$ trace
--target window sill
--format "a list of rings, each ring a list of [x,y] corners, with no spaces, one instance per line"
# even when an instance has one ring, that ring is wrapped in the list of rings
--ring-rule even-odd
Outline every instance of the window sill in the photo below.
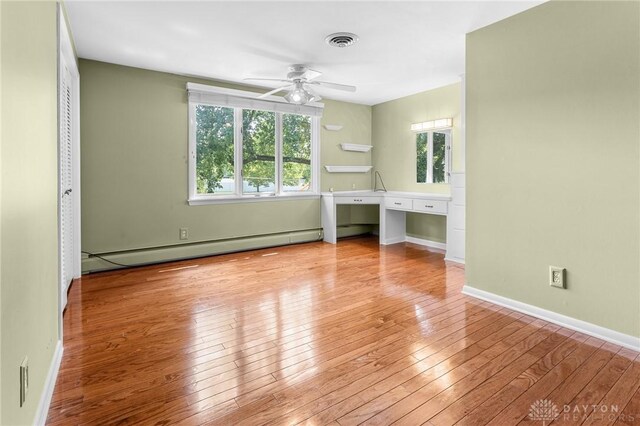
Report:
[[[305,193],[303,194],[277,195],[262,195],[258,196],[252,195],[237,196],[235,195],[226,196],[222,195],[218,196],[204,196],[193,198],[188,200],[189,206],[224,204],[237,204],[261,202],[286,201],[301,200],[320,199],[320,193]]]

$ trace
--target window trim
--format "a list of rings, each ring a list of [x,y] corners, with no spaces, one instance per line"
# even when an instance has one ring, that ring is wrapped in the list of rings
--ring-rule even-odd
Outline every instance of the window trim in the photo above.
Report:
[[[295,112],[279,111],[274,111],[276,118],[276,176],[275,183],[276,189],[275,193],[243,194],[242,159],[243,136],[242,131],[242,109],[251,109],[240,106],[217,105],[199,100],[189,100],[188,105],[189,124],[188,145],[188,194],[187,201],[189,205],[225,204],[234,203],[312,199],[318,199],[320,195],[319,171],[320,163],[320,124],[321,116],[311,114],[311,190],[302,192],[283,192],[281,186],[283,170],[282,151],[283,147],[282,128],[282,114],[291,114],[308,115]],[[196,170],[197,150],[196,137],[196,105],[210,105],[234,108],[234,165],[235,193],[226,195],[197,194]],[[210,92],[238,96],[245,95],[255,97],[256,93],[187,83],[188,88],[196,86],[200,89],[204,87]],[[323,108],[323,104],[315,103],[311,106]],[[279,99],[272,102],[283,102]]]
[[[288,103],[285,99],[279,96],[271,95],[265,98],[258,98],[259,93],[254,92],[206,85],[188,82],[186,86],[188,95],[189,102],[227,107],[241,107],[247,109],[263,110],[313,116],[322,116],[324,104],[317,102],[311,102],[304,105],[300,105]]]

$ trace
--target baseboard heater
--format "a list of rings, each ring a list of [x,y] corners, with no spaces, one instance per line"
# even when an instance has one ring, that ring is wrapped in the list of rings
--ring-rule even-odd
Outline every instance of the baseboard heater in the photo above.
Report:
[[[290,232],[237,238],[152,248],[128,251],[105,253],[97,253],[101,258],[90,255],[82,259],[82,270],[83,274],[122,268],[121,266],[107,262],[109,261],[128,266],[140,266],[173,261],[258,249],[279,246],[322,240],[322,229],[317,229]]]

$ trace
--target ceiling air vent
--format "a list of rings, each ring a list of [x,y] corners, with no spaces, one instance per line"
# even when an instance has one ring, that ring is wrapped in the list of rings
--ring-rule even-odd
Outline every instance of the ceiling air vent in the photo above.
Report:
[[[336,47],[342,48],[350,46],[356,43],[359,39],[357,35],[352,33],[344,32],[335,33],[328,35],[325,39],[326,43],[331,46]]]

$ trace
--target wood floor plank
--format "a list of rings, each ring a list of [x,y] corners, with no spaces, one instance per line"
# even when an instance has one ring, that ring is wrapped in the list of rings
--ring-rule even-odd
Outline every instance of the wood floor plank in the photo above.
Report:
[[[339,418],[353,411],[355,418],[360,416],[358,412],[363,412],[362,421],[374,415],[366,405],[371,401],[389,392],[394,388],[420,374],[474,346],[478,346],[479,342],[493,339],[497,340],[515,331],[514,324],[521,315],[499,315],[498,320],[494,315],[476,323],[478,331],[473,332],[474,326],[462,331],[466,336],[454,342],[450,338],[460,337],[461,334],[453,333],[447,338],[428,346],[433,349],[433,353],[422,360],[416,358],[412,365],[390,375],[379,375],[376,383],[362,389],[357,389],[357,393],[353,394],[341,402],[335,404],[319,413],[315,414],[312,419],[315,423],[322,423]],[[344,395],[350,394],[349,389],[359,383],[355,382],[339,391]],[[362,400],[366,403],[356,409],[352,399]],[[485,326],[486,321],[492,321],[490,325]],[[336,397],[330,394],[326,397]],[[520,323],[521,327],[525,323]],[[471,334],[466,334],[467,330]]]
[[[540,380],[543,376],[560,362],[569,354],[578,348],[580,342],[587,340],[587,336],[575,335],[554,350],[550,352],[526,370],[520,374],[502,389],[489,392],[483,391],[484,384],[474,389],[451,405],[431,420],[435,425],[446,420],[463,425],[471,425],[486,424],[488,419],[492,418],[509,405],[520,395]]]
[[[523,346],[534,345],[548,337],[549,331],[541,329],[543,323],[534,321],[514,332],[508,333],[496,342],[489,338],[479,342],[470,348],[431,368],[394,388],[389,393],[397,397],[389,398],[388,394],[384,394],[373,400],[365,406],[338,419],[341,424],[357,424],[365,420],[369,424],[390,424],[421,405],[424,401],[438,394],[441,390],[466,377],[509,351],[518,351]]]
[[[322,409],[332,406],[349,396],[369,387],[388,376],[416,366],[420,361],[411,354],[417,350],[421,350],[420,346],[427,344],[431,347],[437,347],[448,342],[451,337],[458,335],[456,331],[446,336],[446,331],[442,330],[441,332],[432,334],[430,338],[412,342],[407,345],[398,347],[390,354],[378,360],[374,364],[370,364],[349,372],[342,378],[344,385],[330,392],[322,392],[320,397],[292,411],[285,413],[285,417],[292,417],[298,420],[306,419]],[[491,316],[469,324],[465,331],[471,333],[475,328],[490,325],[489,320],[496,320]],[[278,424],[287,420],[283,417],[271,421],[271,423]],[[294,393],[298,390],[292,389],[288,392]]]
[[[609,425],[614,424],[619,417],[619,413],[626,407],[632,397],[640,388],[640,356],[634,359],[631,364],[616,383],[598,403],[598,408],[593,409],[590,416],[587,417],[583,424],[585,426],[596,425]]]
[[[553,333],[532,347],[522,347],[523,351],[516,351],[510,356],[500,357],[477,371],[474,375],[468,377],[446,388],[400,419],[397,423],[401,425],[410,425],[427,421],[431,421],[434,416],[461,398],[472,390],[477,389],[483,394],[486,387],[490,392],[500,388],[538,360],[546,353],[552,350],[562,343],[568,337],[558,333]]]
[[[628,425],[637,424],[640,420],[640,390],[637,390],[630,400],[624,408],[621,413],[616,420],[615,425]]]
[[[492,419],[527,422],[527,398],[546,396],[560,404],[585,404],[593,400],[608,404],[622,403],[627,421],[639,408],[637,353],[608,344],[597,347],[593,340],[556,326],[461,294],[465,279],[463,266],[443,261],[443,253],[407,243],[381,247],[376,237],[357,237],[333,245],[320,242],[266,249],[87,275],[73,282],[64,319],[64,353],[46,423],[51,425],[94,424],[269,425],[296,424],[320,425],[385,424],[396,422],[484,424]],[[622,414],[614,420],[624,424]]]
[[[556,425],[570,425],[578,423],[581,424],[591,415],[594,409],[604,397],[614,386],[636,357],[637,353],[633,351],[623,348],[610,359],[603,369],[599,371],[587,385],[567,405],[570,410],[567,414],[564,412],[555,419],[551,424]]]
[[[398,384],[408,380],[418,374],[451,356],[455,350],[462,350],[491,333],[498,333],[500,329],[516,319],[505,316],[500,319],[498,314],[473,324],[459,333],[454,333],[428,346],[433,350],[432,354],[427,358],[420,360],[414,355],[388,366],[381,371],[373,373],[358,380],[351,382],[346,386],[328,394],[290,413],[293,418],[300,420],[304,419],[311,423],[322,424],[330,422],[359,407],[377,396],[384,394]],[[455,338],[460,339],[454,342]],[[361,400],[361,404],[356,403]]]
[[[518,381],[503,389],[514,397],[488,424],[497,425],[516,424],[526,417],[532,404],[538,401],[547,399],[548,395],[574,372],[578,370],[582,365],[604,342],[597,339],[575,334],[568,344],[572,347],[566,354],[561,354],[564,358],[552,361],[548,368],[541,369],[540,373],[534,377],[525,373]],[[485,411],[484,415],[490,418],[492,413]]]
[[[551,401],[560,409],[572,399],[610,359],[620,348],[618,346],[607,343],[596,350],[583,364],[567,377],[561,380],[557,380],[558,386],[545,399]],[[460,421],[460,425],[482,425],[486,424],[508,405],[510,404],[526,390],[530,387],[527,383],[518,380],[487,401]],[[540,423],[526,416],[518,424],[531,423]],[[587,339],[585,343],[597,345],[602,344],[596,339]],[[529,405],[536,400],[528,400]]]
[[[410,355],[410,351],[402,351],[402,346],[416,344],[416,338],[405,332],[418,329],[418,325],[402,332],[409,335],[405,341],[389,339],[389,345],[384,340],[357,349],[355,353],[348,353],[333,357],[324,363],[320,363],[317,367],[325,369],[325,373],[315,376],[313,382],[305,380],[292,387],[290,382],[283,382],[284,389],[271,389],[277,400],[271,407],[266,407],[263,411],[242,419],[234,418],[233,424],[248,424],[263,423],[265,418],[277,417],[287,414],[294,406],[307,404],[325,393],[329,393],[352,380],[356,380],[364,372],[360,367],[376,368],[386,358],[392,354],[397,357]],[[451,328],[455,324],[449,324],[451,318],[442,322],[447,325],[444,329],[434,326],[430,339],[436,339],[451,332]],[[227,418],[221,421],[226,422]],[[368,370],[364,370],[365,375]],[[473,310],[469,312],[477,312]]]

